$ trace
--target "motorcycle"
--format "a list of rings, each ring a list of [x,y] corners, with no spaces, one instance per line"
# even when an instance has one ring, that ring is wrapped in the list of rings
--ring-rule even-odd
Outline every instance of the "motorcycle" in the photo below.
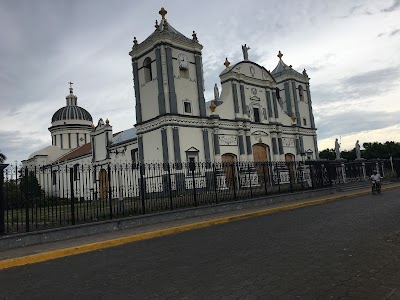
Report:
[[[377,195],[375,194],[380,194],[381,189],[380,185],[377,181],[373,180],[372,181],[372,194]]]

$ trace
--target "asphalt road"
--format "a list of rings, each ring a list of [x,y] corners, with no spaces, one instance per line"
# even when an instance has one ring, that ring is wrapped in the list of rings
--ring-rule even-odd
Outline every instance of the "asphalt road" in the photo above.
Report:
[[[45,262],[0,271],[0,296],[6,299],[271,299],[336,299],[385,299],[394,293],[400,284],[400,190],[392,190],[376,196],[370,195],[247,219],[139,242]]]

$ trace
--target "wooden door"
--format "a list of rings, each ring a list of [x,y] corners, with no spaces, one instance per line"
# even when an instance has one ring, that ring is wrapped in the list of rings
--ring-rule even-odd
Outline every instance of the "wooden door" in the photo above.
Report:
[[[268,182],[269,180],[269,168],[267,163],[269,160],[268,153],[268,149],[267,145],[259,143],[254,145],[253,146],[253,155],[255,166],[258,176],[258,180],[260,184],[265,181]]]
[[[222,162],[226,178],[226,185],[231,189],[233,189],[236,185],[237,187],[236,178],[236,168],[235,164],[236,160],[236,155],[232,154],[224,154],[220,157],[222,158]]]
[[[293,154],[289,153],[288,153],[286,154],[285,155],[285,160],[288,164],[289,175],[290,177],[291,182],[295,182],[295,156]]]
[[[101,169],[100,171],[99,178],[99,185],[100,199],[101,201],[105,201],[107,199],[108,187],[108,175],[106,170],[105,169]]]

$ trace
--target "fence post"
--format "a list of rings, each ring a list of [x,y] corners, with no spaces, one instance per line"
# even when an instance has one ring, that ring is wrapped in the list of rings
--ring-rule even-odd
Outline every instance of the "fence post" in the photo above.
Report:
[[[330,187],[334,186],[333,185],[332,180],[331,168],[332,169],[330,164],[329,163],[324,167],[326,168],[328,172],[327,171],[328,175],[328,178]]]
[[[24,179],[25,185],[24,189],[25,203],[25,223],[26,232],[29,232],[30,230],[29,222],[30,224],[29,215],[29,176],[28,167],[25,167],[25,172]]]
[[[139,166],[140,172],[140,194],[142,205],[142,214],[144,214],[146,213],[145,204],[145,190],[144,175],[145,167],[144,163],[140,163],[140,168]]]
[[[275,166],[277,177],[278,188],[278,192],[281,193],[281,187],[280,174],[279,170],[278,163],[276,163]]]
[[[294,178],[293,177],[294,173],[293,175],[294,170],[292,168],[293,166],[291,161],[286,163],[288,164],[287,165],[289,174],[290,188],[292,194],[294,191],[293,186],[293,182]]]
[[[173,206],[172,189],[171,175],[170,168],[170,163],[167,163],[168,178],[169,192],[170,208],[172,210],[173,210]]]
[[[111,179],[111,168],[109,163],[107,167],[108,177],[108,189],[109,207],[109,215],[111,220],[113,218],[112,205],[112,196]]]
[[[252,180],[251,176],[250,167],[250,162],[248,162],[248,169],[249,179],[250,191],[251,197],[253,197],[252,184],[251,180]]]
[[[267,179],[265,170],[265,166],[266,162],[262,162],[263,172],[264,186],[265,190],[265,194],[268,195],[267,188]]]
[[[232,177],[231,175],[233,185],[234,195],[234,200],[237,200],[236,185],[236,178],[235,167],[235,163],[231,163],[232,171]]]
[[[216,204],[218,204],[218,200],[217,185],[218,184],[217,179],[216,172],[215,163],[213,163],[213,170],[214,184],[214,188],[215,196]]]
[[[5,205],[4,186],[4,169],[9,165],[7,164],[0,164],[0,234],[4,234],[5,232]]]
[[[315,187],[314,172],[314,170],[315,164],[311,165],[310,166],[310,173],[311,181],[312,189],[316,188]]]
[[[193,190],[194,202],[196,208],[197,206],[197,199],[195,183],[195,173],[194,175],[195,169],[195,163],[192,161],[190,161],[189,164],[189,168],[192,174]]]
[[[74,189],[73,185],[74,181],[74,169],[72,168],[70,168],[70,184],[71,202],[71,224],[74,225],[75,225],[75,211]]]

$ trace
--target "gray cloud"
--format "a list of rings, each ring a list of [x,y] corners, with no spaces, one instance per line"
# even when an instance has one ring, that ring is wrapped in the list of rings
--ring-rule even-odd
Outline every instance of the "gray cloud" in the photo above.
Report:
[[[400,34],[400,29],[396,29],[394,30],[388,34],[390,35],[388,36],[393,36],[399,34]]]
[[[400,78],[400,70],[398,66],[394,67],[390,67],[378,70],[369,71],[364,73],[342,78],[336,83],[318,85],[313,87],[313,98],[316,103],[330,103],[365,98],[381,95],[387,93],[396,86]]]
[[[335,58],[335,54],[333,53],[327,53],[324,55],[319,59],[311,62],[306,65],[304,64],[294,67],[296,70],[301,71],[304,69],[306,69],[308,73],[314,73],[322,70],[332,66],[332,63],[328,61]]]
[[[341,110],[331,115],[327,115],[317,111],[316,114],[317,118],[316,121],[318,129],[318,137],[321,139],[333,136],[346,135],[365,130],[372,130],[385,128],[399,123],[399,117],[400,111],[388,112],[384,112],[378,111],[374,112],[358,111],[349,111]]]
[[[24,159],[32,152],[50,144],[50,135],[48,131],[52,114],[65,103],[65,96],[68,91],[67,81],[75,82],[74,91],[78,98],[78,104],[91,112],[95,123],[99,117],[109,117],[115,130],[123,130],[133,125],[135,118],[134,107],[135,103],[130,59],[127,53],[132,46],[133,35],[141,41],[153,32],[154,20],[160,18],[158,11],[162,5],[166,5],[168,22],[190,38],[192,30],[196,30],[200,41],[204,45],[203,54],[205,94],[208,99],[213,95],[212,88],[215,82],[219,83],[219,74],[224,68],[223,63],[226,57],[234,64],[242,59],[240,44],[246,43],[252,48],[249,52],[250,59],[272,70],[277,63],[276,52],[287,49],[302,52],[306,43],[313,46],[313,50],[323,53],[334,50],[325,49],[318,38],[320,30],[329,30],[334,15],[358,15],[367,13],[364,1],[355,0],[284,2],[249,0],[245,4],[234,1],[229,6],[219,1],[203,1],[200,6],[196,0],[187,0],[184,5],[172,2],[119,0],[116,6],[105,0],[59,0],[42,0],[38,4],[31,1],[0,1],[0,38],[0,94],[2,130],[9,130],[0,132],[0,148],[11,158]],[[376,84],[362,84],[363,78],[351,78],[353,86],[343,81],[313,87],[313,98],[316,103],[332,100],[352,98],[377,92],[372,88],[394,83],[389,77],[385,82],[375,76]],[[304,67],[310,72],[335,70],[336,58],[324,57],[320,60],[297,68],[300,72]],[[36,132],[18,131],[19,127]],[[372,73],[363,80],[374,77]],[[196,7],[195,12],[187,7]],[[350,17],[344,22],[352,22]],[[5,126],[3,120],[9,120]]]
[[[383,12],[391,12],[397,10],[400,6],[400,0],[394,0],[393,4],[391,6],[381,10]]]
[[[12,163],[17,160],[27,159],[27,153],[30,154],[51,144],[50,134],[47,141],[40,138],[41,132],[32,132],[10,131],[0,131],[0,138],[1,152],[7,156],[6,163]]]
[[[390,37],[394,36],[398,34],[400,34],[400,29],[398,28],[396,29],[395,29],[390,32],[383,32],[377,35],[378,39],[379,38],[385,35],[389,35],[387,36]]]

